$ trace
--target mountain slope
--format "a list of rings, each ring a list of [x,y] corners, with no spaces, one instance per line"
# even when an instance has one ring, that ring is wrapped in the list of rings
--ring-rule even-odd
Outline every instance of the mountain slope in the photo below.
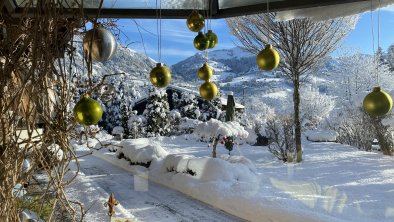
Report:
[[[209,59],[209,64],[213,69],[215,75],[224,75],[219,79],[223,79],[229,76],[237,75],[243,73],[247,73],[254,69],[256,70],[258,68],[255,64],[255,56],[250,53],[245,51],[238,47],[228,49],[210,51],[208,55]],[[180,79],[187,81],[193,81],[197,79],[197,71],[202,65],[205,61],[205,52],[200,52],[172,66],[172,73],[175,78]]]

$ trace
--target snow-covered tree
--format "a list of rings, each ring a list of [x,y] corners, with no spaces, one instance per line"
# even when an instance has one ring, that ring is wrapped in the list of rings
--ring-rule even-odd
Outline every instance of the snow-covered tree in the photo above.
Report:
[[[260,14],[230,18],[226,20],[230,28],[233,35],[240,40],[241,44],[249,51],[255,54],[259,53],[267,44],[272,44],[278,51],[281,56],[281,63],[278,68],[293,84],[293,99],[295,134],[295,141],[297,152],[296,162],[302,162],[300,104],[301,98],[299,89],[301,81],[305,76],[311,73],[325,57],[335,50],[339,44],[350,32],[355,26],[358,20],[357,16],[340,18],[322,21],[315,21],[309,18],[295,19],[287,21],[275,21],[275,14],[265,13]]]
[[[124,103],[121,103],[121,126],[122,126],[124,130],[123,134],[123,138],[128,139],[130,135],[129,129],[128,126],[128,122],[130,115],[129,107]]]
[[[391,71],[394,71],[394,44],[392,44],[388,47],[387,52],[387,62],[389,66]]]
[[[181,132],[180,131],[180,127],[181,115],[177,109],[173,109],[175,110],[171,110],[169,116],[171,124],[171,135],[180,135],[183,133]]]
[[[141,91],[143,91],[143,88],[138,86],[137,84],[132,81],[127,81],[128,79],[127,77],[119,75],[111,76],[108,80],[109,84],[113,86],[114,90],[113,94],[108,101],[104,102],[104,106],[105,111],[102,120],[99,125],[109,132],[111,132],[113,127],[121,125],[127,129],[126,124],[128,118],[122,115],[122,106],[125,105],[129,110],[133,105],[135,100],[141,97]]]
[[[332,95],[337,96],[338,103],[343,104],[343,103],[357,105],[355,102],[359,102],[359,97],[365,96],[365,93],[371,91],[374,85],[376,87],[376,67],[374,57],[372,56],[359,53],[353,53],[355,54],[341,56],[339,59],[340,65],[332,71],[331,76],[337,76],[330,86],[329,91]],[[388,65],[379,62],[378,68],[380,84],[386,92],[394,89],[393,73],[390,70]]]
[[[265,135],[265,128],[268,120],[275,118],[276,114],[274,109],[257,98],[251,98],[245,102],[245,108],[244,112],[239,114],[238,117],[238,122],[242,125],[248,129],[251,129],[257,134]]]
[[[145,137],[146,135],[146,125],[147,121],[144,115],[137,115],[137,111],[132,111],[128,121],[129,137],[133,139]]]
[[[193,119],[198,119],[200,115],[200,111],[198,106],[198,102],[197,99],[194,94],[187,92],[183,92],[181,96],[181,98],[179,102],[179,110],[182,117],[185,117]]]
[[[159,91],[158,89],[152,88],[150,91],[148,100],[144,114],[146,118],[147,122],[147,129],[146,127],[147,136],[161,136],[168,135],[171,131],[171,124],[169,116],[169,106],[167,96],[165,90]]]
[[[237,122],[223,122],[213,118],[208,121],[198,124],[196,128],[193,133],[198,139],[202,139],[208,141],[213,141],[212,157],[216,159],[216,149],[219,142],[223,144],[227,142],[229,137],[232,137],[236,141],[231,141],[231,143],[236,143],[248,137],[248,132]]]
[[[220,96],[219,94],[217,97],[210,101],[204,100],[201,106],[200,112],[201,112],[200,118],[198,118],[202,121],[207,121],[211,119],[211,118],[218,119],[224,118],[224,116],[222,114],[222,106]]]
[[[330,113],[335,107],[335,101],[332,96],[320,93],[318,89],[308,88],[304,88],[300,90],[303,96],[304,95],[301,99],[301,122],[303,127],[312,129],[318,127],[321,122],[328,117]]]

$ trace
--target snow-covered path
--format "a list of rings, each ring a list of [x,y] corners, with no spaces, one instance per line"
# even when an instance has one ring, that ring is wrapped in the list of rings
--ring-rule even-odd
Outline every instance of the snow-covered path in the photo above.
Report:
[[[80,159],[80,174],[68,189],[68,194],[84,203],[86,209],[91,207],[86,216],[86,221],[108,221],[106,214],[106,210],[103,205],[110,193],[113,193],[120,203],[116,208],[116,217],[131,218],[135,217],[139,221],[158,221],[162,222],[189,221],[241,221],[241,220],[191,198],[181,193],[154,183],[149,181],[148,191],[136,191],[134,188],[134,179],[132,174],[122,169],[96,157],[88,154]]]

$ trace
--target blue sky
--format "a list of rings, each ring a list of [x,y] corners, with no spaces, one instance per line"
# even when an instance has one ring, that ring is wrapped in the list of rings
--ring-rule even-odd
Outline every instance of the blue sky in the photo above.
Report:
[[[183,20],[162,20],[162,52],[161,61],[168,65],[174,64],[198,52],[193,45],[193,40],[197,33],[189,31],[186,26],[186,22],[184,18]],[[158,60],[157,46],[156,27],[157,21],[149,19],[133,20],[120,20],[118,23],[122,31],[121,40],[131,48],[135,50],[146,54],[153,59]],[[365,53],[372,54],[372,45],[371,18],[370,11],[361,15],[360,19],[355,29],[345,40],[340,48],[350,48]],[[381,47],[386,50],[388,46],[394,42],[394,6],[380,10],[380,17],[381,22],[380,43]],[[211,28],[218,35],[219,43],[214,49],[225,49],[235,47],[236,39],[230,33],[225,20],[222,19],[218,20],[212,20]],[[375,46],[377,49],[377,11],[374,12],[375,28]],[[138,23],[141,33],[138,30],[136,23]]]

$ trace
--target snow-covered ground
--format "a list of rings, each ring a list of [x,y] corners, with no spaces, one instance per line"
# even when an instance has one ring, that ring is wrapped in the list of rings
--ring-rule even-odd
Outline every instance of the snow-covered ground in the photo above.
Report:
[[[149,175],[149,179],[185,193],[195,198],[242,218],[253,221],[348,221],[383,222],[394,221],[394,205],[391,201],[394,197],[394,158],[375,153],[361,151],[349,146],[333,143],[317,143],[304,141],[304,161],[300,164],[285,164],[277,160],[268,152],[266,147],[254,147],[247,145],[236,146],[232,155],[242,156],[252,161],[254,167],[244,167],[245,172],[254,168],[258,179],[257,183],[253,182],[252,176],[236,181],[219,176],[217,180],[213,178],[205,180],[182,171],[160,172],[160,167],[166,166],[160,156],[152,164],[148,170],[141,166],[130,166],[129,162],[123,159],[119,160],[114,153],[104,149],[94,153],[94,155],[113,163],[135,174]],[[185,160],[212,155],[207,143],[198,142],[188,135],[176,137],[164,137],[147,139],[147,144],[154,144],[163,148],[172,159],[174,155]],[[128,186],[120,186],[111,188],[110,192],[118,192],[122,195],[132,195],[133,191],[129,188],[132,184],[132,179],[128,177]],[[222,145],[218,145],[218,156],[228,154]],[[117,171],[112,173],[110,169],[106,173],[116,174],[108,180],[117,183]],[[134,216],[133,207],[142,208],[139,204],[127,207]],[[214,165],[207,164],[205,170],[214,171]],[[229,165],[230,175],[237,175],[232,166]],[[209,217],[201,220],[206,221],[212,221],[214,217]],[[223,170],[222,164],[217,164],[218,170]],[[182,161],[178,161],[178,166],[182,166]]]
[[[77,155],[84,156],[79,158],[80,164],[80,173],[66,191],[70,200],[77,200],[84,204],[86,211],[88,208],[84,221],[108,221],[108,208],[105,208],[103,204],[107,201],[110,194],[113,193],[120,203],[115,208],[116,213],[114,217],[135,219],[133,221],[165,222],[188,221],[243,221],[240,219],[229,215],[211,206],[204,204],[181,193],[157,184],[146,179],[146,175],[141,170],[140,174],[132,173],[92,155],[83,155],[88,153],[87,149],[82,146],[73,145],[77,147]],[[72,171],[76,169],[75,163],[71,168]]]

